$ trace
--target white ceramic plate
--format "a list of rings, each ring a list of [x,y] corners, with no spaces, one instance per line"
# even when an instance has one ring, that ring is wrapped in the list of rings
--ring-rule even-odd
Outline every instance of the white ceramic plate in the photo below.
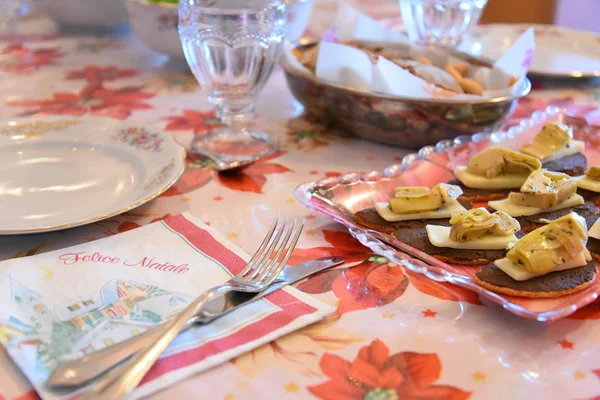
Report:
[[[549,25],[511,24],[490,24],[478,26],[470,39],[462,43],[458,49],[472,54],[487,57],[494,60],[500,57],[528,27],[534,26],[536,43],[534,56],[529,73],[541,76],[567,78],[590,78],[600,76],[600,36],[591,32],[573,30]]]
[[[0,235],[19,234],[52,231],[86,224],[122,213],[147,202],[161,194],[178,179],[185,167],[185,150],[169,135],[152,128],[110,119],[98,118],[69,119],[52,117],[38,117],[0,122]]]

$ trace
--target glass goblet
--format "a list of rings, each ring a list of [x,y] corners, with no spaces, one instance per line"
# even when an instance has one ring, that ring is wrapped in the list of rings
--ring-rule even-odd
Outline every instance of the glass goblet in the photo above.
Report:
[[[399,0],[402,18],[410,40],[416,42],[454,47],[458,46],[463,38],[468,35],[477,24],[487,3],[487,0]]]
[[[183,0],[179,6],[179,33],[187,62],[215,109],[224,126],[194,138],[193,147],[197,152],[226,161],[237,161],[265,156],[278,149],[278,141],[271,135],[248,125],[254,114],[254,102],[267,81],[281,54],[286,31],[286,0]]]

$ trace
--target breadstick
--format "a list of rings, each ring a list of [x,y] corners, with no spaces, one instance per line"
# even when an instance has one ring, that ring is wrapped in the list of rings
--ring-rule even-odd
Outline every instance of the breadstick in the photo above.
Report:
[[[447,65],[445,68],[445,71],[449,73],[454,79],[460,83],[463,78],[461,74],[451,65]]]
[[[483,88],[479,83],[472,79],[468,78],[462,78],[459,82],[461,86],[466,93],[478,95],[483,95]]]
[[[464,76],[466,73],[468,69],[468,65],[466,64],[460,64],[456,63],[458,64],[448,64],[448,66],[452,67],[462,76]]]

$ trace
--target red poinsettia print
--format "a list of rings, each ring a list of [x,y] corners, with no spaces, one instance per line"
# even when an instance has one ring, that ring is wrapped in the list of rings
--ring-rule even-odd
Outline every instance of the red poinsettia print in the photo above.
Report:
[[[117,233],[121,233],[141,227],[138,223],[130,221],[123,221],[125,222],[120,223],[118,227],[117,228]],[[149,222],[152,223],[157,222],[165,219],[171,217],[171,213],[168,213],[159,218],[155,218]]]
[[[126,219],[124,220],[120,217],[113,218],[97,222],[97,225],[103,228],[103,232],[106,236],[110,236],[138,228],[141,226],[138,222],[135,222],[129,219],[145,219],[150,215],[144,212],[129,212],[123,215]],[[170,212],[162,216],[154,218],[147,223],[152,223],[171,217]],[[92,241],[96,239],[95,237],[90,237],[87,241]]]
[[[86,66],[81,69],[68,71],[66,76],[68,80],[84,80],[90,83],[94,82],[111,81],[121,78],[125,78],[137,76],[139,72],[135,69],[129,68],[121,69],[114,66]]]
[[[168,131],[174,131],[193,130],[194,133],[199,133],[206,132],[221,126],[221,122],[219,118],[216,117],[213,110],[203,111],[189,109],[183,110],[183,115],[177,116],[167,117],[168,123],[165,128]]]
[[[442,366],[438,356],[434,353],[429,354],[412,352],[402,352],[391,355],[388,347],[380,339],[376,339],[369,345],[361,348],[356,358],[351,362],[333,354],[325,353],[322,357],[320,363],[321,370],[329,379],[324,383],[308,387],[309,391],[319,398],[327,400],[391,399],[414,400],[434,399],[441,400],[465,400],[472,394],[453,386],[435,384],[441,374]]]
[[[188,155],[188,165],[178,182],[165,192],[162,196],[171,196],[184,194],[200,188],[204,186],[213,180],[220,185],[229,189],[239,191],[257,193],[262,193],[262,190],[267,181],[268,175],[286,173],[292,170],[278,163],[269,162],[285,153],[282,151],[278,151],[271,155],[262,159],[240,171],[228,174],[215,172],[212,168],[214,166],[212,162],[205,159],[198,159],[194,160],[193,155]]]
[[[41,400],[41,397],[33,390],[30,391],[20,396],[16,399],[14,400]]]
[[[20,74],[25,74],[34,72],[44,66],[55,65],[58,59],[65,55],[56,48],[40,48],[34,49],[26,47],[21,44],[10,44],[0,51],[0,69],[6,72]]]
[[[321,247],[295,250],[290,263],[294,264],[312,259],[334,255],[344,256],[349,263],[358,261],[361,263],[353,267],[327,271],[312,277],[298,286],[299,289],[307,293],[318,294],[333,291],[339,301],[337,308],[338,313],[342,314],[352,311],[383,306],[392,302],[401,296],[408,286],[409,282],[401,268],[390,263],[385,258],[376,256],[367,248],[361,245],[347,233],[338,231],[323,230],[325,240],[335,247]]]
[[[12,254],[9,258],[13,258],[28,257],[37,254],[41,249],[44,245],[40,244],[38,246],[24,250],[22,250]]]
[[[442,300],[450,300],[460,302],[465,302],[477,305],[485,305],[479,300],[479,296],[476,292],[445,282],[439,282],[431,280],[424,275],[406,270],[406,273],[412,285],[421,292]]]
[[[13,400],[41,400],[41,399],[38,394],[33,390],[31,390],[19,396],[12,399]],[[8,400],[10,399],[6,397],[0,393],[0,400]]]
[[[229,174],[212,172],[215,180],[221,185],[230,189],[239,191],[257,193],[262,193],[263,187],[267,181],[267,175],[287,173],[292,171],[290,169],[280,164],[268,162],[274,158],[281,156],[285,152],[279,151],[252,164],[241,171]]]
[[[383,306],[392,302],[401,297],[410,284],[423,293],[444,300],[463,301],[475,304],[481,304],[476,294],[468,290],[445,283],[435,282],[421,275],[406,271],[383,257],[376,255],[369,249],[363,246],[347,232],[323,229],[324,238],[332,247],[327,246],[295,250],[289,263],[294,264],[312,259],[330,256],[342,256],[346,258],[347,263],[360,262],[357,266],[327,271],[312,277],[300,284],[297,288],[307,293],[316,294],[332,291],[339,299],[338,312],[343,314],[350,311]]]
[[[207,184],[212,180],[212,169],[213,163],[206,160],[194,160],[192,155],[188,154],[187,159],[186,157],[187,164],[186,168],[178,181],[160,196],[166,197],[185,194],[201,188]]]
[[[37,115],[65,115],[80,116],[87,114],[94,116],[104,116],[122,120],[130,116],[134,110],[150,109],[154,107],[143,101],[154,96],[154,94],[143,91],[141,87],[124,87],[117,89],[105,88],[101,82],[87,84],[79,93],[67,92],[55,93],[50,99],[13,101],[6,103],[11,106],[28,108],[18,115],[24,116]]]

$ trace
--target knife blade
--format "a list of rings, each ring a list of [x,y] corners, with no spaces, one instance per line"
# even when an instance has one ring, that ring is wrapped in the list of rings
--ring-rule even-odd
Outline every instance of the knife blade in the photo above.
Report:
[[[257,300],[285,286],[299,281],[313,274],[323,270],[340,264],[344,262],[345,258],[336,256],[313,260],[286,268],[279,274],[277,279],[266,289],[259,293],[234,292],[230,292],[213,300],[205,305],[202,310],[195,323],[208,323],[224,315],[249,302]]]
[[[160,332],[162,324],[143,333],[75,360],[68,361],[58,366],[51,374],[47,382],[48,387],[60,389],[78,387],[87,383],[123,362],[153,340]],[[259,293],[251,293],[229,292],[215,298],[205,305],[199,314],[188,321],[185,329],[192,327],[195,323],[206,324],[243,306],[260,299],[283,287],[300,281],[316,273],[343,263],[346,258],[334,256],[309,261],[285,268],[268,288]]]

